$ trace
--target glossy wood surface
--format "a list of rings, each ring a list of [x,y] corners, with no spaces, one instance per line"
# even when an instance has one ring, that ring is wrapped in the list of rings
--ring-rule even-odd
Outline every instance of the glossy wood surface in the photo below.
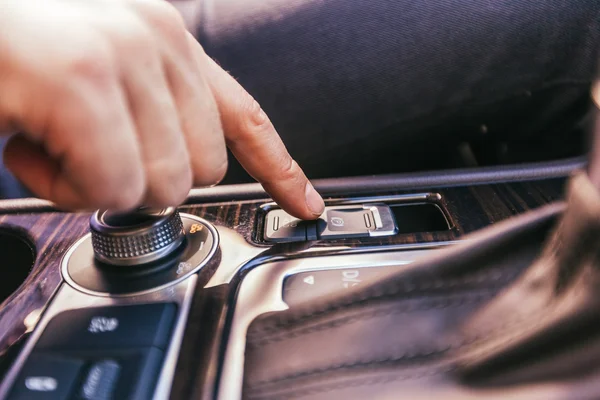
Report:
[[[29,276],[22,286],[0,304],[0,358],[26,332],[25,319],[34,317],[35,311],[43,309],[61,282],[60,263],[64,254],[73,243],[87,233],[89,214],[75,214],[55,212],[31,212],[17,214],[13,213],[0,215],[0,227],[14,227],[26,231],[35,244],[37,251],[37,260]],[[452,229],[445,231],[397,235],[392,237],[315,242],[313,246],[368,246],[414,244],[455,240],[466,234],[512,216],[561,198],[565,179],[551,179],[542,181],[444,188],[434,188],[426,191],[441,194],[440,206],[446,210]],[[197,215],[215,224],[233,228],[249,242],[257,246],[270,247],[264,243],[255,243],[255,229],[261,225],[257,219],[260,207],[268,198],[238,203],[221,203],[181,206],[180,211]],[[19,266],[2,265],[2,269],[6,271]],[[387,193],[373,193],[373,195],[401,194],[410,192]]]

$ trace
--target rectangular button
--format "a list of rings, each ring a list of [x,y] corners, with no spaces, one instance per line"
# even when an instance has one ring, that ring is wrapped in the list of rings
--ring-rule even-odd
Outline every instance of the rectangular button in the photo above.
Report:
[[[94,352],[84,351],[80,353],[89,363],[90,367],[85,371],[76,391],[76,399],[97,400],[113,399],[146,400],[152,398],[163,362],[164,352],[156,348],[146,348],[148,349],[124,350],[117,350],[106,352]]]
[[[81,370],[84,364],[81,360],[53,355],[48,355],[32,353],[29,357],[10,393],[8,400],[61,400],[70,398],[72,392]]]
[[[93,363],[85,375],[79,395],[81,399],[88,400],[110,400],[114,398],[116,386],[121,370],[121,366],[116,360],[106,359]]]
[[[277,242],[282,242],[305,241],[306,237],[307,225],[314,224],[314,222],[304,221],[293,217],[284,211],[282,210],[271,210],[266,214],[265,221],[264,238],[266,241]]]
[[[365,237],[369,237],[369,231],[373,229],[371,224],[367,225],[367,221],[371,221],[373,217],[371,211],[360,206],[355,206],[349,207],[345,206],[343,207],[327,207],[323,215],[318,221],[318,234],[319,238],[326,239],[348,238]]]
[[[380,203],[374,203],[370,204],[330,206],[326,207],[322,216],[318,219],[317,230],[318,239],[334,239],[355,238],[392,235],[396,233],[397,229],[394,218],[388,205]]]
[[[157,303],[141,305],[89,308],[66,311],[55,316],[50,322],[44,331],[35,349],[70,350],[105,350],[119,348],[134,348],[155,346],[163,349],[167,347],[176,315],[176,305],[172,303]]]

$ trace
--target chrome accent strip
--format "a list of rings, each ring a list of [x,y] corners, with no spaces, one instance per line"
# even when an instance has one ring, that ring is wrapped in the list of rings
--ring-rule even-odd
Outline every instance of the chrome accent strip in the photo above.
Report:
[[[173,381],[185,330],[197,281],[199,275],[195,274],[189,278],[188,286],[183,298],[180,303],[180,310],[177,322],[172,334],[170,344],[165,357],[159,379],[155,389],[153,400],[160,400],[168,398],[170,393]]]
[[[354,197],[348,197],[333,199],[327,199],[324,206],[350,205],[368,203],[387,203],[422,202],[429,201],[433,202],[441,200],[441,195],[437,193],[428,192],[426,193],[405,194],[395,195],[376,196]],[[274,208],[279,208],[276,202],[267,202],[259,207],[265,211],[268,211]]]
[[[389,205],[385,204],[373,204],[369,207],[368,203],[362,208],[368,209],[372,212],[375,222],[376,230],[369,230],[369,236],[374,237],[391,236],[396,234],[398,230],[397,223]],[[441,214],[445,214],[444,211],[440,209]],[[430,203],[437,207],[440,208],[434,203]]]
[[[156,386],[154,400],[161,400],[167,398],[171,387],[179,352],[183,338],[184,331],[198,277],[194,274],[183,281],[158,291],[132,297],[105,297],[91,296],[81,292],[63,283],[42,317],[0,385],[0,399],[5,399],[8,395],[13,384],[43,331],[52,318],[61,312],[75,309],[93,307],[144,304],[159,302],[174,302],[178,304],[178,314],[171,338],[170,344],[163,361],[163,365]]]
[[[383,224],[379,211],[377,207],[370,207],[366,206],[363,208],[365,208],[369,209],[372,213],[374,218],[375,228],[377,229],[381,229],[383,228]]]
[[[364,268],[396,265],[401,268],[427,255],[433,254],[429,250],[383,252],[373,253],[371,248],[371,253],[302,258],[271,262],[255,267],[244,277],[239,288],[230,332],[227,341],[227,345],[218,385],[217,400],[228,400],[241,399],[242,391],[244,357],[247,329],[251,322],[259,315],[269,312],[286,310],[288,306],[283,302],[282,293],[284,276],[296,273],[328,269]]]
[[[246,241],[244,237],[238,233],[233,229],[221,226],[218,226],[217,229],[220,235],[219,239],[221,251],[221,258],[220,263],[213,275],[205,286],[205,289],[223,284],[229,283],[248,261],[257,257],[263,252],[271,247],[259,247],[252,245]]]
[[[247,258],[232,255],[229,261],[225,262],[221,259],[221,264],[213,276],[209,281],[205,287],[206,288],[212,287],[231,282],[234,276],[238,274],[242,269],[249,270],[266,263],[301,258],[312,259],[320,257],[339,255],[356,255],[368,253],[383,252],[429,250],[456,244],[465,240],[464,239],[439,242],[431,242],[402,244],[379,246],[377,245],[360,247],[356,248],[347,246],[325,247],[310,248],[296,251],[292,254],[286,253],[262,255],[260,254],[269,248],[250,247],[244,251],[248,253]],[[221,236],[222,248],[230,249]],[[250,255],[254,249],[254,258]],[[226,256],[223,251],[222,257]],[[217,228],[221,231],[223,227]]]

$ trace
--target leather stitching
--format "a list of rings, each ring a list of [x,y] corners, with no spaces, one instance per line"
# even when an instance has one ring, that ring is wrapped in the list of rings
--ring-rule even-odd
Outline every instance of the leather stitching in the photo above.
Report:
[[[472,336],[474,340],[461,347],[474,346],[485,340],[496,339],[499,334],[503,334],[508,328],[512,328],[518,324],[518,329],[511,330],[509,337],[493,346],[488,348],[486,352],[492,351],[500,347],[508,345],[515,342],[521,336],[530,333],[541,325],[555,318],[557,313],[556,308],[550,309],[550,304],[547,304],[537,310],[531,311],[516,318],[510,320],[490,330],[478,333]],[[561,301],[568,301],[582,294],[576,290],[573,290],[564,297]],[[522,324],[523,320],[527,320],[527,324]]]
[[[427,299],[427,304],[422,304],[426,301],[421,300],[420,304],[412,304],[392,305],[385,308],[344,317],[301,329],[295,332],[278,332],[276,335],[267,337],[258,337],[258,335],[253,335],[248,341],[248,346],[257,349],[269,344],[279,342],[283,340],[299,337],[304,335],[318,332],[333,328],[338,328],[345,325],[378,317],[384,317],[390,315],[409,313],[417,311],[424,311],[434,309],[444,309],[454,307],[461,307],[468,304],[476,304],[487,299],[497,293],[499,289],[494,290],[480,291],[471,298],[466,296],[451,298],[446,297],[437,299]]]
[[[514,316],[498,325],[493,326],[489,326],[476,333],[463,336],[453,343],[435,348],[418,349],[414,348],[405,349],[401,355],[389,357],[390,361],[383,362],[405,361],[429,358],[435,355],[457,350],[468,346],[472,346],[486,340],[490,339],[524,321],[528,322],[527,326],[519,330],[522,333],[527,330],[534,328],[552,315],[539,314],[550,307],[547,305],[540,309],[532,310],[522,315]],[[256,382],[248,386],[250,388],[256,388],[259,386],[271,385],[311,375],[332,372],[342,369],[355,368],[360,366],[371,367],[382,364],[382,360],[372,360],[366,361],[361,360],[349,363],[336,364],[308,371],[304,371],[291,375],[278,377]],[[455,305],[458,307],[462,307],[470,302],[462,302]],[[473,294],[468,292],[464,295]],[[451,304],[447,304],[446,307],[451,306]],[[514,336],[518,336],[517,332]]]
[[[313,395],[321,393],[325,393],[345,388],[378,385],[398,381],[403,381],[438,375],[444,373],[450,372],[456,368],[448,367],[446,368],[430,369],[416,373],[410,374],[404,374],[391,376],[370,378],[356,378],[349,382],[330,384],[326,384],[319,387],[292,391],[282,394],[275,394],[261,393],[257,390],[251,391],[247,393],[249,399],[271,399],[273,400],[285,398],[286,399],[309,395]]]
[[[435,356],[452,350],[451,346],[448,345],[437,349],[430,348],[422,351],[412,350],[404,350],[404,352],[395,356],[394,355],[367,360],[356,360],[351,362],[339,363],[319,368],[317,368],[271,379],[255,382],[246,386],[250,390],[269,390],[264,386],[271,386],[280,384],[292,380],[323,374],[360,368],[361,369],[367,369],[384,365],[391,365],[407,361],[420,360],[424,358],[430,358]],[[429,370],[432,368],[426,368]]]
[[[365,361],[357,361],[349,363],[343,363],[301,372],[295,374],[273,378],[267,380],[259,381],[248,386],[248,388],[255,388],[258,386],[277,384],[282,382],[317,374],[327,373],[342,369],[349,369],[363,366],[370,367],[392,362],[420,359],[463,348],[468,346],[472,346],[489,339],[494,338],[497,334],[502,333],[527,319],[529,323],[517,332],[513,332],[513,339],[518,336],[538,326],[547,320],[552,318],[554,314],[545,314],[540,313],[550,307],[546,306],[542,308],[526,313],[503,322],[502,324],[492,327],[471,335],[466,335],[453,344],[449,344],[445,346],[440,346],[436,349],[432,348],[419,350],[414,348],[405,350],[401,355],[381,360],[376,359]]]
[[[474,345],[492,337],[495,334],[501,333],[526,319],[531,321],[532,312],[511,320],[493,329],[473,335],[465,336],[453,344],[449,344],[445,346],[440,346],[436,349],[430,348],[421,349],[411,348],[405,350],[402,354],[383,359],[365,360],[367,361],[360,360],[347,363],[341,363],[299,372],[291,375],[277,377],[260,381],[247,385],[247,388],[257,390],[259,386],[275,385],[284,382],[317,374],[321,374],[362,367],[367,368],[402,361],[409,361],[428,358],[451,351]],[[540,316],[526,328],[530,329],[543,322],[543,318]]]

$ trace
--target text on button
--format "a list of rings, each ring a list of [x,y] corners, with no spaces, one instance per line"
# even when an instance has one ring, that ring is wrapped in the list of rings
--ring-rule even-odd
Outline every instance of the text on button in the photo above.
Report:
[[[37,377],[27,377],[25,380],[25,384],[26,388],[32,391],[45,392],[51,392],[56,390],[58,385],[57,380],[51,377]]]
[[[119,323],[117,318],[97,317],[93,317],[90,322],[90,324],[88,328],[88,332],[93,333],[99,333],[110,332],[115,331],[118,327]]]

